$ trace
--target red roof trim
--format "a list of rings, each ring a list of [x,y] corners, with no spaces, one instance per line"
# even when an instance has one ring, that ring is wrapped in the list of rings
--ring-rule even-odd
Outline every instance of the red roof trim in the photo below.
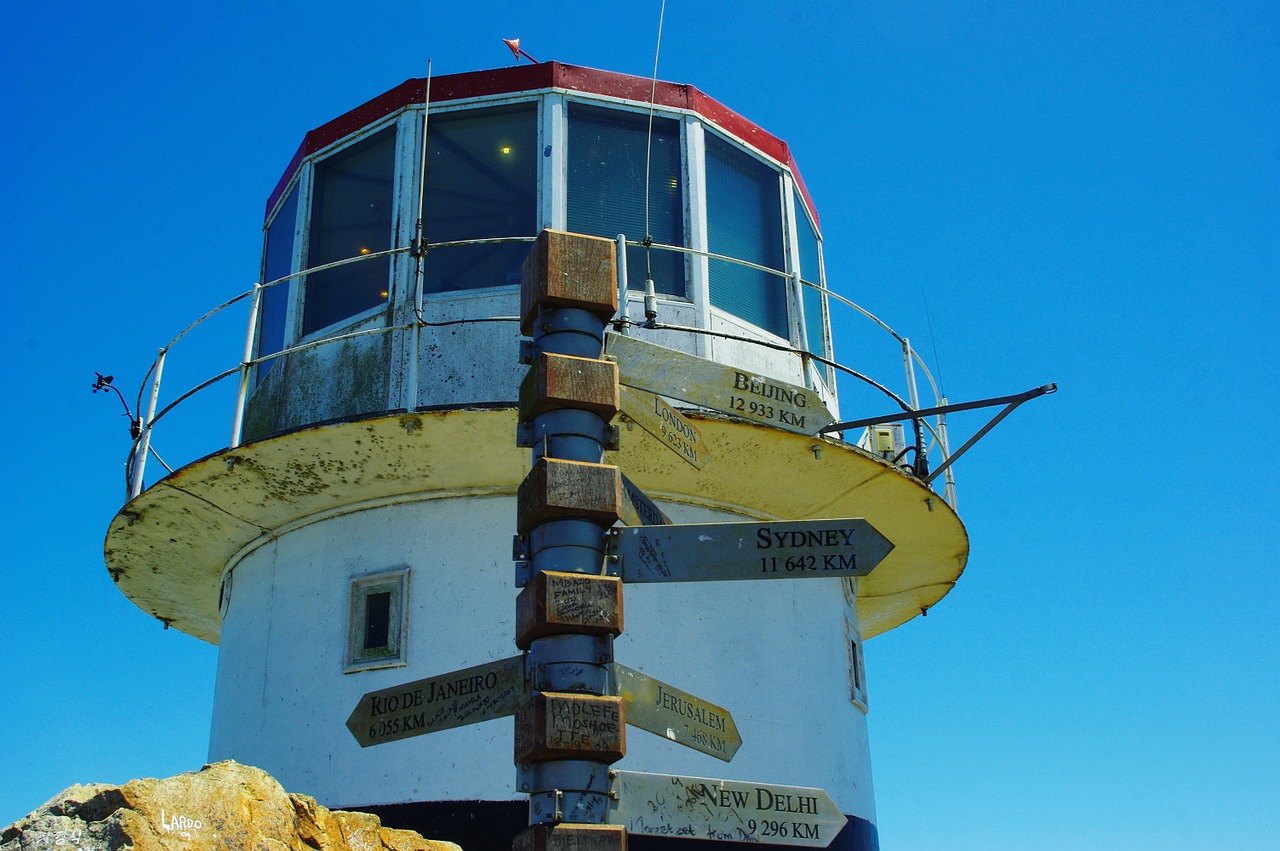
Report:
[[[534,65],[516,65],[503,68],[441,76],[431,79],[431,102],[440,103],[478,97],[521,93],[554,88],[613,97],[644,103],[649,102],[652,81],[641,77],[553,62]],[[817,211],[786,143],[692,86],[659,81],[652,93],[657,105],[691,111],[713,122],[726,131],[788,166],[795,178],[801,194],[816,222]],[[410,79],[366,103],[307,133],[267,202],[267,216],[271,212],[304,159],[318,151],[406,106],[425,102],[426,79]]]

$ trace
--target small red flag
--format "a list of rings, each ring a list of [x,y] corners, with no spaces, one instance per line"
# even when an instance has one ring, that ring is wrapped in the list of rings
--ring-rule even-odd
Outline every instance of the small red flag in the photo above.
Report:
[[[503,38],[503,42],[512,52],[518,62],[521,56],[525,57],[531,62],[538,65],[538,61],[520,48],[520,38],[510,39]]]

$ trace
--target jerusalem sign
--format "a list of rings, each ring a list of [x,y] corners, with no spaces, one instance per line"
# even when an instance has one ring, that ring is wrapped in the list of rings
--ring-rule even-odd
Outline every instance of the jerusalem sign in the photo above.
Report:
[[[731,714],[723,708],[640,672],[615,662],[611,665],[616,685],[616,693],[623,698],[627,723],[727,762],[731,760],[743,742]]]

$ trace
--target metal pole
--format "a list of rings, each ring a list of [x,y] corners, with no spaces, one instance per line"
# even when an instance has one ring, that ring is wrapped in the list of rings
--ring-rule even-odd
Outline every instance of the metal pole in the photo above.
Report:
[[[625,254],[625,243],[544,230],[526,263],[521,304],[521,331],[533,341],[525,348],[531,374],[521,389],[519,443],[532,449],[533,466],[518,493],[519,555],[527,560],[528,578],[517,602],[517,645],[528,652],[530,699],[517,711],[515,736],[518,787],[529,794],[529,832],[522,835],[536,847],[553,847],[549,834],[565,835],[564,841],[581,841],[580,832],[605,822],[610,765],[625,753],[624,711],[621,698],[611,694],[610,672],[614,636],[621,632],[621,580],[605,575],[607,531],[621,514],[621,478],[617,467],[602,463],[605,449],[614,443],[610,422],[618,407],[617,365],[602,359],[605,328],[619,310],[612,260]],[[583,595],[607,601],[604,617],[570,614],[569,609],[582,610]],[[608,836],[614,851],[625,846],[625,830],[611,828],[594,836]],[[580,713],[592,714],[592,729],[572,725]]]
[[[629,315],[628,280],[626,258],[626,239],[624,234],[620,233],[617,236],[617,255],[616,264],[618,287],[619,318],[621,322],[619,332],[625,335],[629,333]]]
[[[946,416],[946,412],[938,414],[937,420],[937,438],[941,452],[941,457],[944,463],[950,459],[950,450]],[[953,510],[957,510],[954,471],[949,464],[942,468],[945,472],[945,483],[943,495],[944,500]],[[938,399],[944,408],[948,405],[948,399],[944,396]]]
[[[140,430],[130,491],[130,499],[137,497],[142,491],[146,461],[150,448],[150,440],[151,424],[155,414],[164,364],[168,348],[160,348],[152,380],[152,386],[146,414],[140,417]]]
[[[810,389],[818,389],[810,376],[810,355],[808,349],[807,319],[804,308],[803,286],[799,272],[792,275],[794,295],[794,302],[796,306],[797,327],[799,338],[797,347],[801,354],[801,362],[803,379],[801,383]]]
[[[233,423],[229,447],[234,448],[240,445],[248,390],[249,376],[254,347],[256,342],[261,306],[263,287],[260,283],[254,283],[250,314],[241,364],[238,392],[234,413]]]
[[[908,386],[908,396],[910,404],[913,409],[920,409],[917,386],[914,370],[913,358],[913,354],[909,339],[902,337],[902,346],[905,366],[906,378]]]

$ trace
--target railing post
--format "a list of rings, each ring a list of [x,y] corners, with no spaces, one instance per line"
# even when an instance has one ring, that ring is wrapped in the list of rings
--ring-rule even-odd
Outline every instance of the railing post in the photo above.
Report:
[[[150,440],[151,424],[155,414],[164,364],[168,347],[160,349],[157,357],[149,400],[146,413],[140,417],[140,429],[129,494],[130,500],[136,497],[142,492],[146,462],[150,449]]]
[[[906,377],[908,388],[908,398],[912,409],[919,409],[920,407],[914,368],[914,354],[909,339],[904,337],[902,341],[902,345]]]
[[[243,357],[241,363],[238,391],[229,446],[234,448],[240,445],[244,417],[248,391],[249,376],[252,365],[253,351],[256,340],[260,314],[263,286],[255,282],[252,295],[250,313],[246,335]]]
[[[807,318],[805,314],[803,284],[799,272],[792,275],[794,294],[794,301],[796,305],[797,329],[799,338],[797,347],[801,354],[801,360],[803,379],[801,383],[810,389],[817,389],[816,385],[810,378],[810,357],[808,349]]]
[[[940,413],[937,418],[938,427],[937,432],[937,438],[941,453],[941,461],[945,464],[950,457],[949,440],[945,413]],[[949,465],[944,472],[944,484],[943,499],[953,510],[957,510],[955,482],[953,468]],[[945,406],[949,403],[944,395],[939,402],[940,406]]]
[[[615,266],[617,275],[618,297],[618,316],[622,323],[618,333],[626,335],[630,333],[629,320],[629,308],[626,245],[626,239],[625,234],[619,233],[616,238],[617,246]]]

